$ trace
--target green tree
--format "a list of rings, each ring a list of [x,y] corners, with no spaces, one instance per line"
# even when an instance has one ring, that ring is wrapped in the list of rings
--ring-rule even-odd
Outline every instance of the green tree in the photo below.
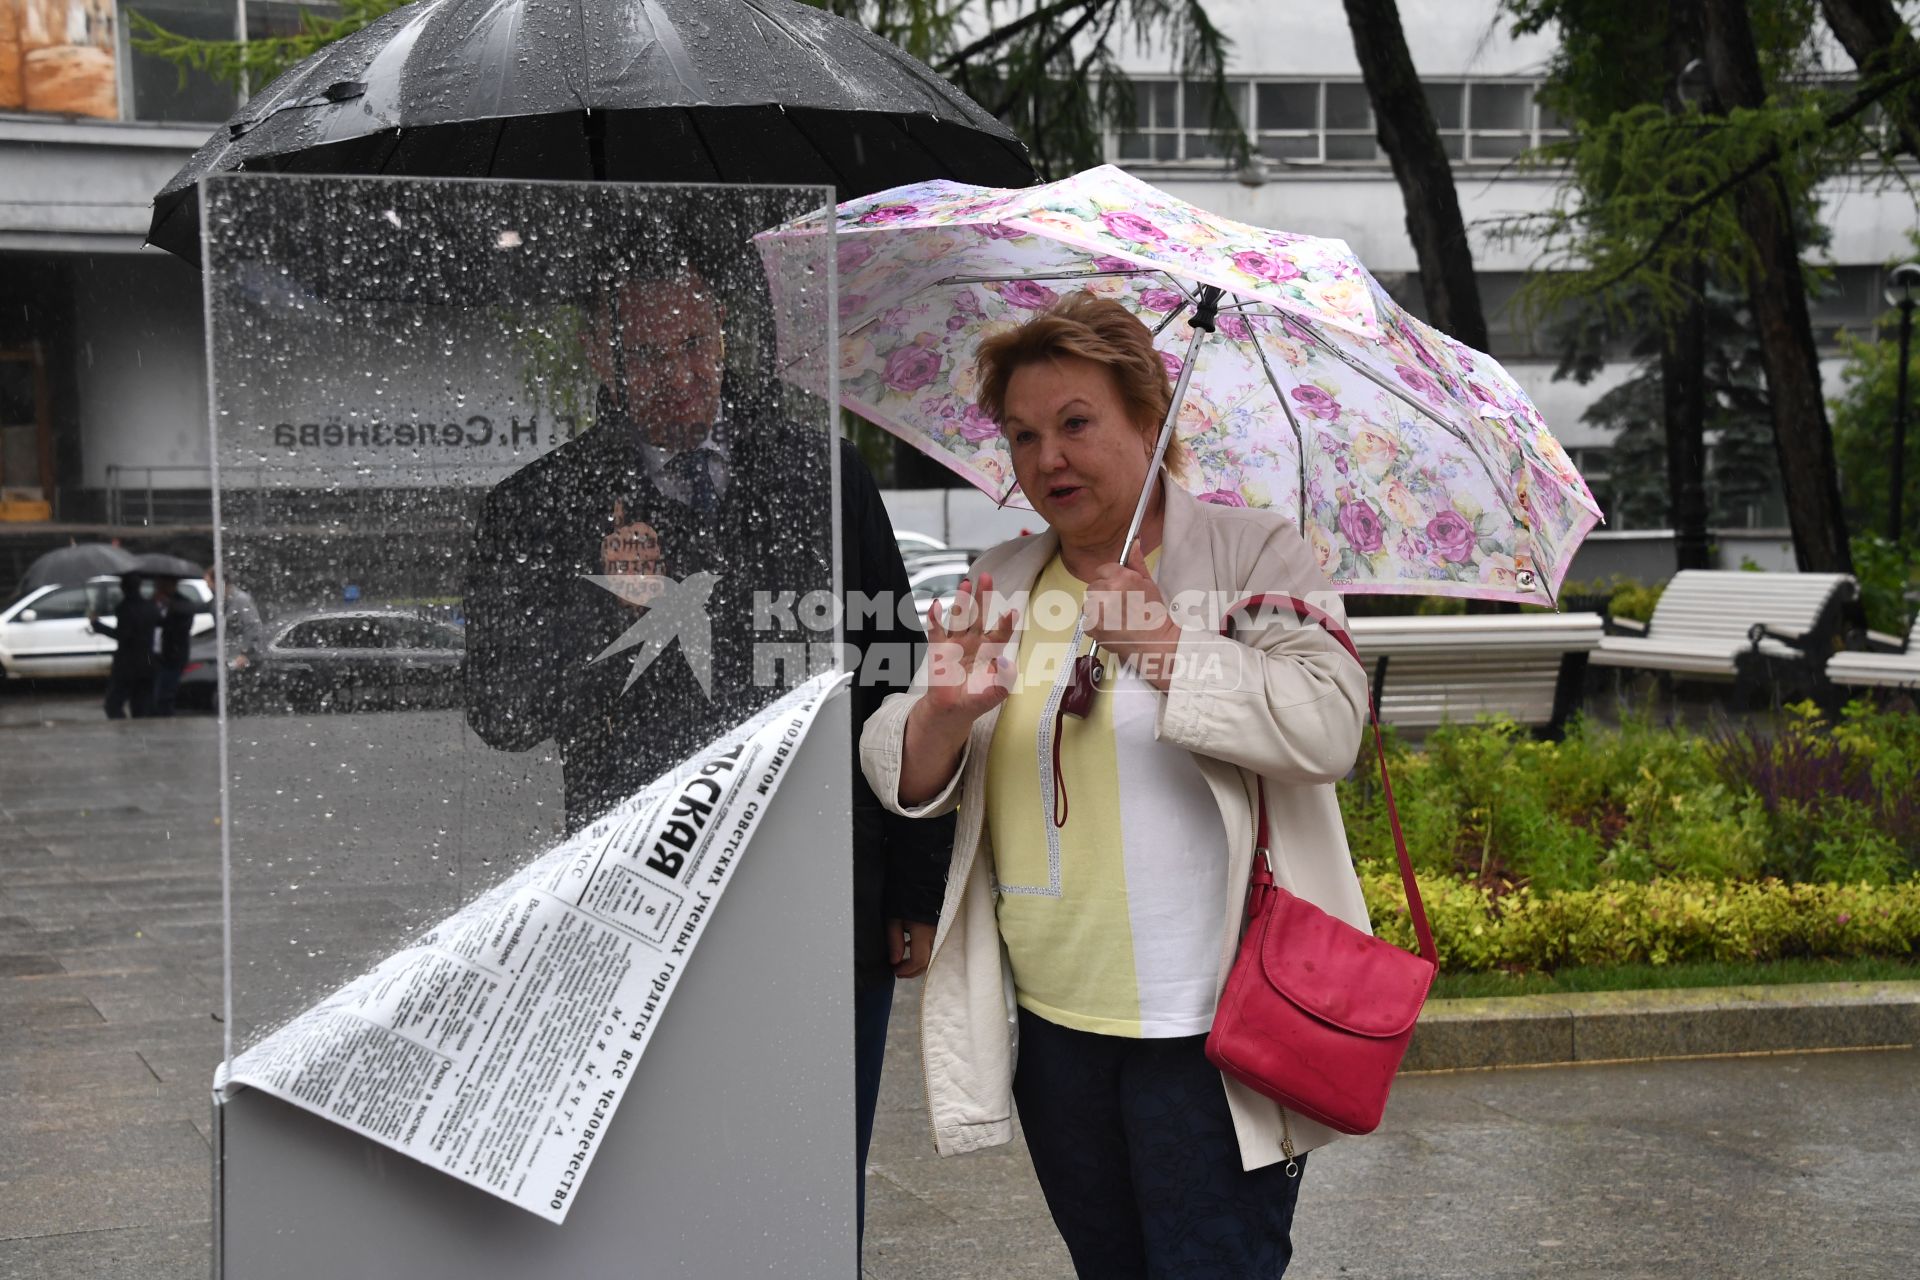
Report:
[[[1678,0],[1666,6],[1584,0],[1505,0],[1519,30],[1561,29],[1563,62],[1583,80],[1594,107],[1569,141],[1542,158],[1567,167],[1557,204],[1546,213],[1508,220],[1499,230],[1540,240],[1549,265],[1567,269],[1537,276],[1533,306],[1588,298],[1622,321],[1651,312],[1665,328],[1674,329],[1712,281],[1736,284],[1746,296],[1764,357],[1774,441],[1801,567],[1846,571],[1851,558],[1806,300],[1806,275],[1799,258],[1811,240],[1814,190],[1824,177],[1903,150],[1897,125],[1920,76],[1911,38],[1899,43],[1850,89],[1828,87],[1808,77],[1819,68],[1820,14],[1814,0]],[[1669,69],[1678,45],[1697,42],[1701,89],[1690,103],[1633,101],[1637,77],[1608,62],[1608,51],[1647,40],[1658,30]],[[1871,171],[1887,181],[1905,179],[1884,163]],[[1617,79],[1612,90],[1595,83],[1609,73]],[[1667,39],[1684,25],[1686,41]]]
[[[1835,443],[1848,517],[1856,531],[1886,534],[1890,512],[1890,464],[1899,357],[1897,312],[1889,311],[1881,317],[1871,339],[1843,334],[1842,345],[1847,359],[1841,373],[1842,393],[1831,401]],[[1915,477],[1920,477],[1920,414],[1910,402],[1905,453],[1906,500],[1902,505],[1902,542],[1920,552],[1920,501],[1915,501]],[[1916,338],[1909,352],[1908,384],[1910,400],[1920,399],[1920,338]],[[1914,236],[1916,250],[1920,250],[1920,236]]]

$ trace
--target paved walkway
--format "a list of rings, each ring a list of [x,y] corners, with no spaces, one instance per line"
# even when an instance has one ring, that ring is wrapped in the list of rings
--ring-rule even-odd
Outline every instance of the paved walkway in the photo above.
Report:
[[[1910,1277],[1920,1248],[1920,1054],[1876,1052],[1419,1076],[1402,1080],[1380,1135],[1331,1147],[1310,1161],[1297,1226],[1294,1280],[1555,1277]],[[220,945],[213,723],[206,719],[106,724],[88,694],[0,698],[0,1279],[204,1280],[208,1264],[208,1088],[219,1053]],[[931,1156],[914,1045],[915,998],[902,991],[873,1153],[867,1272],[875,1280],[1010,1280],[1071,1274],[1018,1147],[950,1161]]]

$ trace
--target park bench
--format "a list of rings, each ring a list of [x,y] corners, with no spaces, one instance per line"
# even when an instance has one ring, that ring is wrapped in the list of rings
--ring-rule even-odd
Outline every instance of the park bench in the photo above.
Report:
[[[1920,615],[1916,617],[1904,641],[1897,637],[1878,632],[1868,632],[1868,650],[1835,652],[1826,665],[1826,678],[1835,685],[1904,688],[1920,688]]]
[[[1849,575],[1835,574],[1689,570],[1676,573],[1663,592],[1648,624],[1615,618],[1591,660],[1596,666],[1653,670],[1663,677],[1734,681],[1748,690],[1780,693],[1786,685],[1811,694],[1818,689],[1826,659],[1841,644],[1847,607],[1855,598],[1856,584]]]
[[[1557,737],[1583,696],[1587,659],[1603,639],[1602,618],[1596,613],[1565,614],[1355,617],[1348,623],[1357,648],[1373,670],[1374,693],[1382,722],[1401,728],[1429,728],[1448,722],[1470,722],[1482,715],[1503,715]]]

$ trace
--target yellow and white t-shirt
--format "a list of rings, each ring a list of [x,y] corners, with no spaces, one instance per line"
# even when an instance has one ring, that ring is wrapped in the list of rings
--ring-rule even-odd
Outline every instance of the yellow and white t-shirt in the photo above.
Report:
[[[1061,717],[1061,762],[1069,808],[1066,825],[1054,829],[1050,804],[1052,761],[1042,729],[1056,677],[1069,653],[1085,588],[1056,556],[1038,578],[1028,601],[1018,657],[1019,678],[997,721],[988,761],[986,815],[995,864],[999,929],[1006,944],[1020,1006],[1059,1025],[1091,1032],[1150,1039],[1204,1034],[1211,1026],[1226,896],[1226,841],[1217,806],[1191,753],[1154,736],[1160,693],[1112,663],[1088,718]]]

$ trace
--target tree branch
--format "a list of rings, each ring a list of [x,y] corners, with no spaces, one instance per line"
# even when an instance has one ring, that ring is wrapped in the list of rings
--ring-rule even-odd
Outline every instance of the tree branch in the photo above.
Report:
[[[1053,59],[1070,46],[1073,39],[1093,21],[1098,12],[1097,8],[1090,7],[1045,50],[1029,65],[1026,75],[1013,81],[1002,101],[992,113],[999,119],[1015,106],[1033,79],[1044,76]]]
[[[1603,292],[1636,273],[1647,264],[1670,237],[1697,214],[1752,178],[1784,159],[1786,149],[1777,141],[1771,143],[1747,163],[1685,202],[1654,234],[1640,253],[1626,265],[1610,273],[1585,292]],[[1872,88],[1860,91],[1842,107],[1822,118],[1822,129],[1830,131],[1848,123],[1891,92],[1920,78],[1920,63]]]
[[[970,44],[933,64],[932,69],[944,75],[979,54],[1004,44],[1034,27],[1042,25],[1077,8],[1096,10],[1114,4],[1118,0],[1057,0],[1053,4],[1042,7],[1003,27],[999,27]]]

